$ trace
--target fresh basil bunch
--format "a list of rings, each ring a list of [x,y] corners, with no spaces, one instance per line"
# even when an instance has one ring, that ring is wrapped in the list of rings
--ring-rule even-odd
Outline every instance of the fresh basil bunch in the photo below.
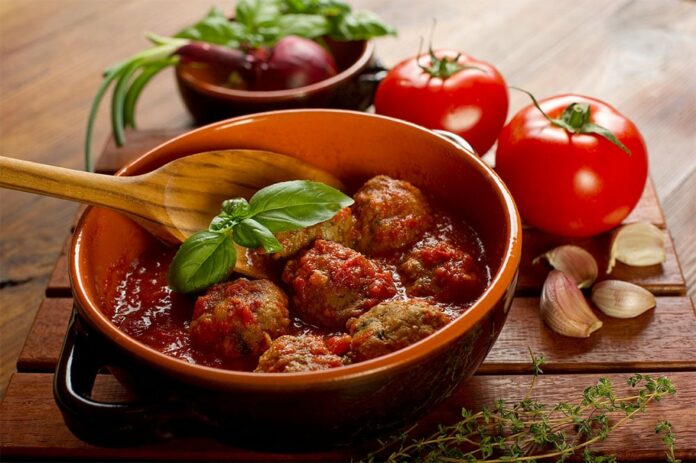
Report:
[[[395,29],[385,23],[374,13],[367,11],[353,11],[348,3],[340,0],[241,0],[237,3],[234,21],[229,21],[219,8],[215,7],[210,10],[207,16],[197,23],[179,32],[175,37],[208,42],[235,48],[241,45],[250,47],[271,46],[282,37],[293,35],[311,39],[328,36],[336,40],[365,40],[379,36],[395,34]]]
[[[188,293],[198,292],[229,277],[233,270],[237,259],[234,243],[250,249],[263,248],[268,254],[282,251],[282,246],[275,236],[276,232],[295,230],[308,227],[330,219],[343,208],[353,204],[353,199],[339,191],[322,183],[302,180],[277,183],[261,189],[248,201],[242,198],[223,201],[221,213],[212,220],[208,230],[198,232],[192,235],[182,244],[171,263],[168,275],[169,286],[177,292]]]

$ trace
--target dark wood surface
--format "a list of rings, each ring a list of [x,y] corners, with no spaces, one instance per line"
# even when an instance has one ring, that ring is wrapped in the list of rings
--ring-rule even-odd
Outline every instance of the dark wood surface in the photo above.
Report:
[[[350,461],[351,457],[364,457],[362,449],[348,448],[312,453],[269,453],[234,447],[207,437],[191,437],[130,447],[105,449],[87,444],[75,438],[63,424],[62,418],[51,396],[52,374],[14,374],[3,405],[5,411],[0,417],[0,426],[5,429],[0,439],[6,457],[85,459],[149,460],[236,461]],[[673,425],[679,444],[678,457],[687,460],[696,458],[696,429],[693,425],[693,418],[696,414],[696,372],[679,372],[668,374],[680,393],[648,409],[647,413],[619,428],[620,438],[611,437],[596,447],[598,451],[630,457],[632,461],[656,461],[663,458],[664,451],[659,438],[654,431],[654,422],[668,418]],[[471,379],[446,402],[420,421],[419,429],[432,430],[436,424],[455,420],[463,407],[477,410],[484,406],[490,406],[496,398],[505,397],[512,402],[523,398],[529,387],[530,375],[478,375]],[[535,395],[552,404],[582,396],[583,387],[595,384],[600,375],[596,374],[541,375],[535,388]],[[118,400],[124,398],[124,391],[111,376],[101,378],[98,384],[102,400]],[[617,394],[627,393],[626,374],[602,375],[614,382]]]
[[[539,393],[551,402],[597,378],[579,372],[669,371],[679,390],[677,398],[655,408],[647,423],[659,416],[674,422],[683,458],[696,458],[696,427],[690,425],[696,413],[696,355],[693,298],[696,294],[696,142],[692,123],[696,116],[696,80],[692,77],[696,56],[696,3],[687,1],[586,2],[527,0],[509,0],[502,9],[497,2],[438,0],[417,3],[376,0],[354,0],[355,6],[373,9],[399,28],[399,38],[378,40],[378,54],[388,66],[415,52],[420,36],[427,36],[432,16],[437,18],[436,45],[458,48],[495,64],[510,83],[534,91],[539,97],[573,90],[609,101],[637,123],[649,148],[652,181],[632,216],[666,228],[675,241],[668,240],[668,262],[636,273],[619,265],[613,276],[632,280],[661,295],[656,309],[626,323],[610,319],[596,336],[580,342],[556,337],[538,320],[535,297],[518,298],[503,333],[479,373],[428,421],[450,419],[464,399],[476,398],[478,405],[497,397],[511,397],[530,378],[510,375],[527,371],[526,349],[528,345],[545,354],[549,362]],[[0,154],[80,169],[84,123],[102,68],[146,46],[142,31],[169,33],[203,15],[213,0],[90,1],[0,0]],[[78,207],[58,200],[1,190],[0,199],[0,395],[6,395],[0,410],[0,454],[35,457],[114,458],[274,459],[280,455],[258,454],[228,447],[208,439],[175,441],[120,451],[98,449],[77,441],[63,425],[51,395],[51,374],[70,310],[65,258],[65,239]],[[189,126],[190,120],[176,94],[172,77],[165,72],[145,91],[138,111],[140,127],[149,130],[129,134],[129,146],[117,154],[107,142],[107,155],[97,167],[111,172],[125,161]],[[625,459],[658,459],[663,452],[651,428],[636,422],[606,445]],[[527,297],[535,295],[546,268],[530,265],[531,258],[556,242],[536,232],[528,232],[520,289]],[[94,139],[101,144],[108,134],[107,110],[99,118]],[[601,237],[584,244],[602,259],[607,239]],[[118,396],[118,389],[107,377],[98,390],[105,398]],[[301,460],[349,457],[347,452],[286,457]],[[511,114],[528,102],[522,95],[511,94]]]
[[[538,293],[548,266],[531,263],[532,257],[566,241],[527,228],[524,233],[525,246],[518,290],[506,324],[497,342],[474,378],[461,386],[449,400],[421,421],[421,429],[431,429],[435,423],[452,422],[461,406],[480,407],[499,397],[513,399],[530,379],[529,348],[546,356],[545,374],[538,390],[538,397],[548,403],[564,399],[596,380],[590,373],[620,378],[620,373],[657,371],[674,379],[679,389],[678,400],[671,399],[669,405],[660,405],[645,418],[662,417],[674,423],[679,443],[679,455],[685,458],[696,458],[696,436],[690,426],[696,392],[696,318],[692,301],[684,295],[686,288],[678,261],[668,239],[668,262],[644,269],[619,265],[612,275],[642,285],[657,294],[657,307],[634,319],[622,320],[599,315],[606,325],[587,340],[556,336],[540,319]],[[45,290],[46,294],[16,363],[18,372],[13,376],[0,408],[0,449],[10,457],[117,458],[189,459],[194,460],[344,460],[361,453],[362,447],[307,454],[275,454],[249,450],[218,442],[209,437],[188,437],[119,449],[104,449],[79,441],[65,426],[53,399],[50,385],[72,308],[67,267],[68,240],[64,245]],[[650,421],[640,420],[621,430],[599,448],[603,451],[614,453],[624,460],[655,459],[663,455],[663,448],[652,432]],[[664,225],[659,205],[650,182],[640,203],[628,221],[645,220]],[[110,375],[100,377],[93,393],[101,400],[112,401],[124,398],[124,391]],[[118,167],[113,160],[126,161],[135,154],[107,143],[100,165],[105,173]],[[601,268],[605,265],[608,237],[601,236],[577,242],[597,256]],[[133,136],[142,150],[146,151],[161,139],[161,132],[141,131]]]

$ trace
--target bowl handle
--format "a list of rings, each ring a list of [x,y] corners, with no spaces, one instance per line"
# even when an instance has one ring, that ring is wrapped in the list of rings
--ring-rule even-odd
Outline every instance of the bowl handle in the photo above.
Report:
[[[373,104],[375,95],[377,88],[386,75],[388,70],[379,61],[375,59],[368,67],[364,69],[347,84],[338,87],[329,105],[332,108],[365,111]]]
[[[53,390],[55,399],[63,415],[66,425],[80,439],[93,444],[104,446],[123,446],[155,439],[172,432],[163,429],[177,417],[188,414],[180,404],[169,399],[137,400],[129,402],[108,403],[95,400],[90,396],[98,374],[107,365],[118,365],[118,354],[94,332],[85,328],[84,323],[74,309],[59,359],[54,378]]]
[[[450,140],[459,145],[467,151],[477,156],[479,156],[469,142],[462,137],[452,132],[444,130],[436,129],[432,129],[433,132],[446,138]]]

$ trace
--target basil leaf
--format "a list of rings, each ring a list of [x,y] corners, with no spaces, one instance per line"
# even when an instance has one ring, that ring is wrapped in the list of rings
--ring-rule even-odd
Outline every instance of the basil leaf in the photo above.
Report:
[[[386,35],[396,35],[395,29],[385,23],[375,14],[369,11],[358,11],[346,14],[338,18],[334,25],[334,29],[330,35],[332,38],[340,40],[366,40],[374,37]]]
[[[201,231],[190,236],[181,246],[172,260],[168,274],[168,282],[170,287],[177,292],[188,293],[200,291],[227,278],[233,270],[236,260],[236,252],[229,234],[225,233],[206,231]]]
[[[222,208],[223,212],[233,218],[239,218],[248,216],[250,212],[250,208],[249,204],[246,199],[242,198],[235,198],[233,199],[225,200],[222,204]]]
[[[280,30],[280,34],[283,36],[293,35],[311,39],[322,36],[329,33],[331,25],[328,19],[321,15],[311,14],[286,14],[279,18],[278,22],[278,26]]]
[[[249,216],[250,209],[247,201],[243,198],[233,198],[222,202],[222,212],[213,218],[209,226],[209,231],[219,231],[228,228],[233,227]]]
[[[263,27],[274,26],[281,15],[280,2],[275,0],[240,0],[236,7],[235,21],[244,25],[251,30],[256,30]]]
[[[243,40],[246,34],[246,29],[243,24],[229,20],[218,7],[213,7],[209,12],[207,16],[197,23],[182,30],[174,36],[176,37],[228,46],[233,48],[237,48]]]
[[[284,248],[270,230],[253,219],[246,219],[234,227],[233,232],[234,241],[240,245],[245,247],[254,249],[263,247],[266,252],[270,254],[281,251]]]
[[[354,203],[353,199],[338,190],[322,183],[303,180],[277,183],[259,190],[249,201],[251,217],[272,232],[293,230],[310,226],[330,219],[341,209]]]
[[[286,0],[286,6],[289,13],[314,14],[319,14],[327,17],[343,15],[350,12],[351,8],[349,4],[341,0]]]

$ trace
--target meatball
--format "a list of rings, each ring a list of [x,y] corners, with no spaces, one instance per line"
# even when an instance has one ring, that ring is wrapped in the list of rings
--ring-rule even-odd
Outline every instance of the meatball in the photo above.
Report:
[[[273,259],[279,259],[294,256],[297,252],[311,244],[314,240],[319,238],[337,242],[349,247],[354,246],[357,239],[357,231],[355,227],[355,219],[350,208],[343,208],[331,219],[313,226],[297,230],[277,233],[276,236],[283,247],[282,251],[272,254]]]
[[[329,349],[321,337],[312,335],[298,336],[285,335],[274,340],[269,349],[260,357],[256,372],[282,373],[289,372],[315,371],[333,368],[343,365],[343,360]]]
[[[381,267],[378,263],[351,249],[337,243],[319,239],[314,242],[313,246],[299,255],[297,259],[288,261],[282,276],[284,282],[288,284],[292,292],[295,311],[303,320],[316,325],[331,328],[344,328],[347,320],[360,315],[371,307],[396,294],[396,289],[391,272]]]
[[[463,302],[472,300],[480,295],[486,284],[481,270],[472,256],[462,248],[448,241],[444,241],[417,249],[409,253],[399,268],[408,296],[431,296],[440,301],[447,302]]]
[[[360,236],[356,249],[369,255],[383,255],[409,246],[418,241],[426,230],[430,228],[433,222],[428,203],[420,190],[408,182],[394,179],[383,175],[379,175],[367,181],[355,195],[354,213],[357,219]]]
[[[374,307],[357,319],[353,319],[348,322],[348,330],[352,336],[351,349],[354,360],[359,361],[370,359],[390,353],[410,345],[430,335],[448,323],[449,319],[443,312],[436,307],[422,300],[411,299],[384,302]]]
[[[215,352],[223,358],[229,360],[245,357],[259,357],[271,344],[272,339],[287,333],[290,322],[288,310],[288,299],[282,290],[269,280],[249,280],[241,278],[234,281],[214,285],[202,296],[197,299],[194,309],[193,319],[190,325],[191,340],[198,347]]]

